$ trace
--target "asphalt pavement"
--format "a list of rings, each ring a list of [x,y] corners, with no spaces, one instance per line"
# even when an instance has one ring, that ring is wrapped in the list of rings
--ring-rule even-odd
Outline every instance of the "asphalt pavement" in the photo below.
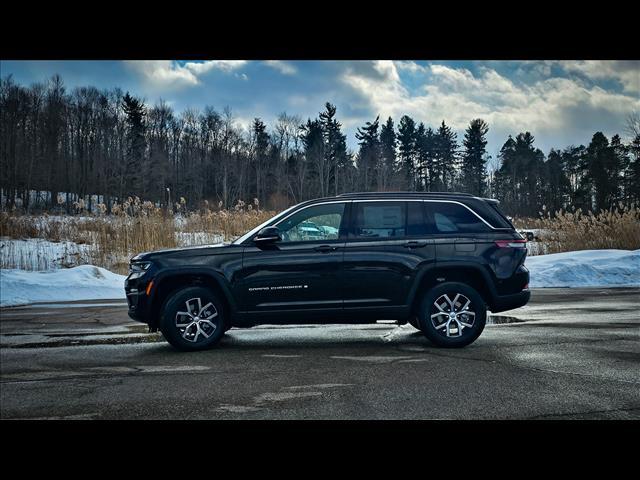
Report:
[[[0,310],[0,419],[480,419],[640,419],[640,288],[595,289],[536,289],[528,306],[494,316],[478,341],[463,349],[438,349],[411,326],[388,323],[353,325],[268,326],[230,330],[215,349],[187,354],[173,349],[157,334],[146,333],[145,326],[129,320],[122,300],[44,304]]]

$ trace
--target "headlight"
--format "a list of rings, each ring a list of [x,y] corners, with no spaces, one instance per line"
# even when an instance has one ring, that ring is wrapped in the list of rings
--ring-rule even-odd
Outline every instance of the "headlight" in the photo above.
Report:
[[[129,275],[134,274],[133,279],[141,276],[151,267],[151,262],[131,262],[129,266]]]

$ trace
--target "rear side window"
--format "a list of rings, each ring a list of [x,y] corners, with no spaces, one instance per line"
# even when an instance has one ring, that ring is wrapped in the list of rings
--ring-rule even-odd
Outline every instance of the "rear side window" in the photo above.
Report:
[[[495,211],[498,215],[501,220],[507,224],[505,225],[498,225],[502,228],[515,228],[513,224],[499,206],[500,205],[496,202],[485,202],[487,203],[492,207],[493,211]],[[490,222],[492,223],[494,227],[495,226],[495,222]]]
[[[354,214],[353,229],[353,236],[357,238],[385,238],[402,237],[406,236],[406,202],[354,202],[353,207]]]
[[[432,218],[434,233],[477,233],[489,231],[489,227],[477,216],[464,206],[458,204],[446,202],[426,202],[425,205]]]

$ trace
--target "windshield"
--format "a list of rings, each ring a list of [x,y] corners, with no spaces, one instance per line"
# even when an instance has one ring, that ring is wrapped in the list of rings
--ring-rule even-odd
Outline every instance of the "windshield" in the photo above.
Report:
[[[248,232],[232,242],[232,244],[240,244],[242,243],[256,234],[263,228],[273,222],[280,218],[291,211],[295,208],[301,204],[297,204],[283,211],[277,215],[269,219]]]

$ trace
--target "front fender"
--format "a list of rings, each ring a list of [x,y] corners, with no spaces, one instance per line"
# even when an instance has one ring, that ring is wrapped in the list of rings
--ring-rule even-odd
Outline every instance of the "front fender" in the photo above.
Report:
[[[158,297],[158,292],[161,292],[164,283],[178,277],[188,277],[200,279],[206,281],[210,281],[220,289],[231,310],[232,315],[237,311],[237,305],[229,283],[221,270],[202,267],[182,267],[178,268],[171,268],[162,270],[153,278],[154,286],[150,293],[149,300],[152,310],[159,309],[159,305],[157,305]]]

